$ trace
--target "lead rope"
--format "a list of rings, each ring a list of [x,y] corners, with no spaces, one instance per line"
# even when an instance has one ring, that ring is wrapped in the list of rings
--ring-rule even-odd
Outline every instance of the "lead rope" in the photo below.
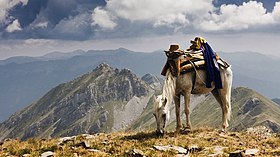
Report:
[[[196,73],[199,78],[203,83],[206,87],[206,84],[199,74],[194,63],[190,60],[189,60],[192,65],[193,66]]]

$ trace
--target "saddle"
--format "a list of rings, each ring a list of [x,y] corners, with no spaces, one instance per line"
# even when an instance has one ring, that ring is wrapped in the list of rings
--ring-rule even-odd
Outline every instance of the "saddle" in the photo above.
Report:
[[[205,69],[205,67],[206,67],[204,58],[203,53],[201,50],[197,50],[191,49],[191,51],[188,51],[180,50],[179,45],[170,45],[170,49],[165,51],[164,51],[167,57],[167,61],[162,70],[161,75],[165,76],[168,69],[170,69],[172,75],[175,76],[179,76],[179,75],[193,71],[194,69],[198,70],[199,69]],[[229,65],[226,61],[222,60],[215,52],[215,56],[218,64],[220,68],[227,68],[230,66]]]

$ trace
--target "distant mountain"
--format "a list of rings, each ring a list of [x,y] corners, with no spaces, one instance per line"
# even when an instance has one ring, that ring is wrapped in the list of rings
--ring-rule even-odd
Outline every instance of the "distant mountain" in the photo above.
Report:
[[[96,69],[69,82],[61,84],[51,90],[40,99],[24,109],[14,114],[6,121],[0,124],[1,140],[5,138],[15,138],[26,139],[32,137],[38,137],[45,138],[61,136],[70,136],[85,133],[108,132],[124,130],[134,119],[138,117],[149,102],[153,92],[149,86],[138,78],[129,69],[115,69],[106,64],[101,64]]]
[[[66,56],[62,57],[56,53],[37,58],[31,58],[20,60],[20,56],[15,62],[8,63],[0,66],[0,105],[1,109],[0,114],[0,122],[8,118],[13,113],[21,109],[39,98],[49,90],[59,84],[70,80],[92,70],[101,63],[105,62],[117,68],[128,68],[134,71],[138,76],[142,76],[147,73],[150,73],[158,75],[160,74],[160,70],[165,61],[165,56],[158,52],[150,53],[133,52],[125,49],[113,50],[95,51],[91,50],[84,53],[80,51],[74,52],[72,53],[73,57]],[[55,60],[55,56],[59,58]],[[29,60],[33,59],[33,61]]]
[[[4,65],[13,63],[20,64],[32,62],[36,61],[40,61],[40,58],[34,57],[22,56],[18,56],[16,57],[12,57],[5,60],[0,60],[0,65]]]
[[[276,57],[268,56],[262,54],[251,52],[237,52],[233,53],[219,53],[220,56],[231,64],[234,73],[233,84],[236,86],[243,86],[251,88],[270,98],[274,98],[279,97],[280,89],[280,58]]]
[[[276,98],[274,99],[271,100],[279,105],[280,105],[280,99],[278,98]]]
[[[159,76],[162,68],[166,60],[166,57],[163,52],[144,53],[132,51],[122,48],[114,50],[90,50],[86,52],[79,50],[67,53],[55,52],[39,57],[14,57],[6,60],[0,61],[0,105],[1,109],[0,114],[0,122],[8,118],[13,113],[38,99],[49,90],[61,83],[69,81],[72,79],[92,70],[101,63],[105,62],[116,68],[128,68],[135,72],[137,76],[141,77],[148,73],[157,77]],[[278,88],[280,85],[280,59],[266,56],[261,54],[249,52],[227,53],[221,53],[220,51],[219,56],[220,56],[231,64],[234,74],[234,86],[246,86],[255,90],[270,98],[274,98],[279,97],[280,89]]]
[[[19,56],[9,58],[5,60],[0,60],[0,65],[4,65],[12,63],[19,64],[28,63],[38,61],[42,61],[59,60],[68,59],[78,55],[81,55],[87,52],[83,51],[84,50],[76,50],[74,51],[65,53],[61,52],[52,52],[42,56],[38,57]]]

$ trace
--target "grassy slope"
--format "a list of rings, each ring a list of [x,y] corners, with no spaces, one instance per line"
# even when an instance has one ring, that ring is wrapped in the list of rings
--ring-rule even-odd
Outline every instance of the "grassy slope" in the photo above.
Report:
[[[258,125],[263,124],[269,121],[275,123],[280,127],[280,107],[275,104],[275,103],[256,92],[247,88],[241,87],[237,87],[239,88],[234,89],[232,95],[232,114],[230,124],[230,129],[235,130],[246,130],[247,127],[252,127]],[[191,121],[194,126],[203,126],[205,125],[217,128],[221,126],[221,116],[222,112],[220,107],[216,101],[213,96],[209,96],[206,101],[197,106],[194,110],[191,115]],[[242,113],[243,108],[245,103],[250,100],[254,98],[258,98],[261,102],[258,106],[252,109],[247,113]]]
[[[55,156],[59,157],[68,156],[75,156],[74,154],[85,157],[96,156],[129,156],[129,150],[137,149],[142,151],[142,155],[149,156],[173,156],[178,153],[174,151],[160,151],[153,148],[156,145],[163,145],[161,146],[171,145],[180,146],[185,148],[189,148],[193,145],[197,145],[198,149],[191,153],[191,156],[207,156],[213,153],[214,146],[221,146],[226,147],[223,151],[223,156],[228,156],[230,152],[238,150],[255,149],[260,149],[258,156],[275,156],[280,155],[280,146],[279,135],[275,134],[267,136],[259,134],[255,134],[244,132],[234,132],[222,133],[217,130],[209,128],[198,128],[186,134],[176,134],[172,132],[169,133],[163,137],[159,138],[155,136],[154,132],[123,133],[101,134],[97,134],[92,137],[87,139],[82,136],[77,136],[76,140],[65,143],[61,145],[57,144],[60,139],[51,139],[47,140],[35,139],[30,139],[26,141],[10,140],[3,143],[0,150],[0,156],[9,156],[7,155],[21,156],[25,154],[29,154],[34,157],[38,156],[47,151],[52,151],[56,153]],[[86,142],[90,144],[89,149],[78,145],[82,142]],[[92,149],[99,150],[95,152],[89,150]]]

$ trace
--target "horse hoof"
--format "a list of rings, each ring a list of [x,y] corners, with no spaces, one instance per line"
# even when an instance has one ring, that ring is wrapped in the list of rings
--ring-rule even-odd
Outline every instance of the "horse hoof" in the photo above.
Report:
[[[180,132],[182,133],[180,134],[186,134],[191,132],[191,128],[187,127],[183,128]]]
[[[157,129],[156,132],[156,136],[159,137],[163,137],[164,135],[164,131],[162,130],[158,131]]]
[[[225,133],[229,132],[225,129],[221,129],[220,131],[219,129],[219,133]]]

